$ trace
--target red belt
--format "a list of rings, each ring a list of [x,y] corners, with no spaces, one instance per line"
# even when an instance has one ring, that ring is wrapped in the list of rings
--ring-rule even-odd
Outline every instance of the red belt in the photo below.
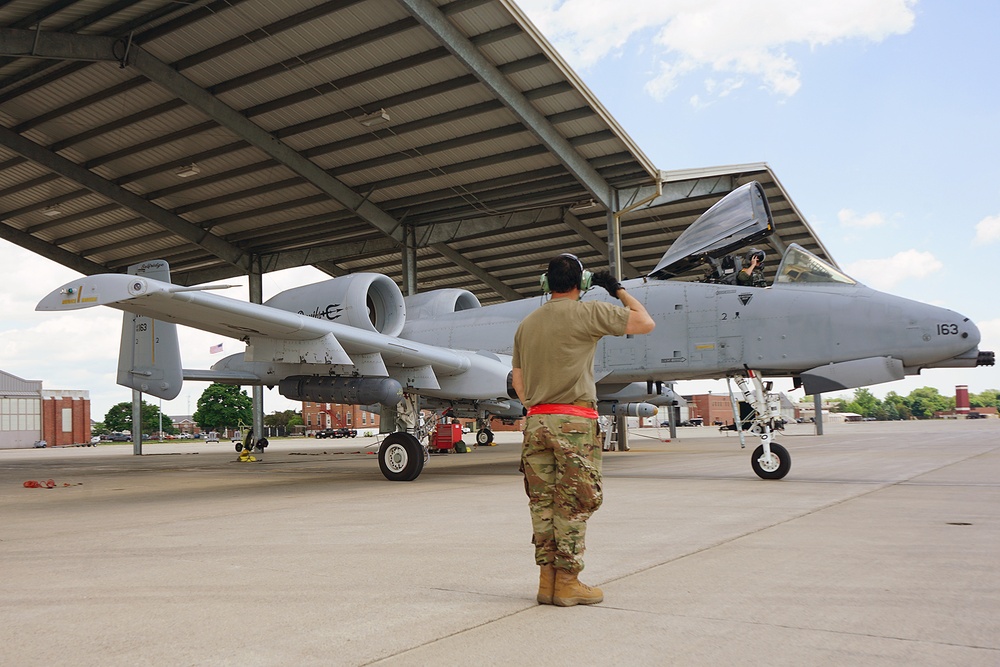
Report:
[[[598,419],[598,414],[597,410],[591,407],[586,407],[570,404],[539,404],[529,408],[527,412],[528,416],[535,415],[549,415],[554,414],[575,416],[592,419]]]

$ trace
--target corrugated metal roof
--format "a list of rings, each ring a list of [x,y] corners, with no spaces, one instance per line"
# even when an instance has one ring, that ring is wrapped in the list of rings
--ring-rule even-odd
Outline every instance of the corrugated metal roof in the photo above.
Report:
[[[83,0],[76,3],[20,1],[0,6],[0,25],[7,29],[0,54],[0,236],[85,273],[122,270],[132,263],[160,257],[170,261],[175,282],[186,284],[230,277],[260,266],[265,272],[309,262],[333,275],[374,269],[400,280],[404,237],[416,246],[418,289],[465,286],[486,303],[536,291],[538,269],[555,252],[574,251],[591,264],[606,263],[607,206],[571,213],[570,206],[593,199],[624,209],[629,199],[654,191],[661,182],[684,196],[667,196],[621,216],[625,275],[647,272],[681,230],[729,189],[753,177],[764,184],[784,243],[795,241],[829,258],[765,164],[661,174],[512,2],[505,0],[330,0],[206,0],[190,3],[156,0],[129,3]],[[359,119],[384,110],[389,122],[364,126]],[[454,262],[455,251],[482,270],[474,275]],[[25,30],[38,30],[20,52],[13,45]],[[270,134],[261,138],[247,130],[246,120]],[[165,73],[148,68],[151,59],[169,65]],[[72,60],[84,51],[97,61]]]

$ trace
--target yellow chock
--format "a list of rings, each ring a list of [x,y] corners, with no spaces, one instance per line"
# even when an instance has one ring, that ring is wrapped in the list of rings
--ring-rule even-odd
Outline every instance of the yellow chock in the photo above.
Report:
[[[251,455],[250,451],[246,449],[243,449],[240,454],[238,460],[241,462],[254,462],[258,459]]]

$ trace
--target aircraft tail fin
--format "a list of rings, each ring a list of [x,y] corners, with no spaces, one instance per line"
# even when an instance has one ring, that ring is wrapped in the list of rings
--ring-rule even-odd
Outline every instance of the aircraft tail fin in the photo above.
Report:
[[[122,332],[116,383],[170,401],[180,393],[183,377],[176,324],[154,319],[125,311],[123,315]],[[169,264],[162,259],[129,266],[128,274],[139,275],[170,283]]]

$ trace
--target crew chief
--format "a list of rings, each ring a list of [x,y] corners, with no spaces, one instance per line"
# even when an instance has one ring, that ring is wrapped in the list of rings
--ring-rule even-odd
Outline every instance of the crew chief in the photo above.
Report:
[[[584,567],[586,520],[602,505],[601,448],[598,442],[594,360],[597,343],[604,335],[647,334],[656,326],[641,302],[629,295],[607,271],[590,274],[575,255],[565,254],[553,258],[541,280],[544,291],[551,291],[551,299],[523,320],[514,338],[512,383],[520,400],[528,409],[521,459],[532,524],[536,563],[541,567],[537,602],[562,606],[601,603],[603,591],[580,582],[577,575]],[[591,284],[599,285],[623,303],[624,307],[601,301],[579,301]]]

